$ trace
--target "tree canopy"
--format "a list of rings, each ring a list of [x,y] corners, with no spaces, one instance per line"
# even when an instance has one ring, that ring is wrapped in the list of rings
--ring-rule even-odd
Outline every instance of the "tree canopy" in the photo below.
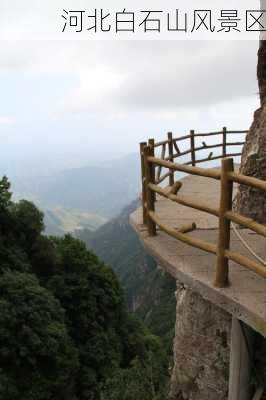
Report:
[[[167,358],[158,338],[151,335],[142,324],[126,311],[123,292],[113,271],[99,260],[93,253],[88,251],[84,243],[68,235],[62,238],[48,237],[43,234],[43,215],[32,202],[24,200],[13,203],[8,180],[5,176],[0,182],[0,339],[1,346],[0,359],[0,399],[11,400],[103,400],[108,396],[112,399],[116,392],[118,398],[131,399],[125,390],[132,396],[144,391],[143,399],[150,400],[163,391],[167,374]],[[141,375],[143,379],[143,385],[138,384]],[[121,381],[125,383],[123,388]]]

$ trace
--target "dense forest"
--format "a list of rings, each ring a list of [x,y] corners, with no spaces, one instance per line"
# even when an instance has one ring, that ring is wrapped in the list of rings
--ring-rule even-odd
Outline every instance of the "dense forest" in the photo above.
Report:
[[[43,215],[32,202],[24,200],[13,202],[8,179],[4,177],[0,182],[0,345],[0,399],[11,400],[132,400],[138,399],[147,400],[164,399],[168,377],[168,357],[159,337],[153,334],[134,316],[127,311],[123,291],[113,271],[88,250],[83,242],[69,235],[59,238],[44,236]]]

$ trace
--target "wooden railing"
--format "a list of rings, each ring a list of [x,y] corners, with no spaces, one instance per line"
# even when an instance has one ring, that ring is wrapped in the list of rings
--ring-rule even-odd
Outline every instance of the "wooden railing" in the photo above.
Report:
[[[218,287],[224,287],[228,285],[228,267],[229,259],[249,269],[266,278],[266,266],[261,262],[252,259],[230,250],[230,226],[233,222],[251,230],[262,236],[266,237],[266,226],[263,225],[232,210],[233,194],[233,184],[236,183],[249,186],[258,190],[266,191],[266,181],[243,175],[234,171],[234,163],[233,156],[240,156],[242,152],[227,154],[227,146],[241,146],[245,142],[227,142],[227,134],[243,134],[248,131],[227,131],[225,127],[222,132],[218,132],[197,134],[192,130],[189,135],[174,139],[170,132],[166,141],[155,143],[154,139],[150,139],[148,143],[140,143],[142,182],[143,223],[147,225],[149,236],[155,236],[157,226],[163,231],[175,238],[194,247],[204,250],[217,256],[216,269],[216,275],[214,285]],[[219,219],[219,232],[217,245],[194,237],[187,234],[197,228],[194,223],[181,227],[177,230],[163,223],[155,212],[156,194],[182,205],[214,215]],[[220,204],[218,209],[211,206],[177,194],[183,184],[179,181],[175,181],[175,171],[220,180]],[[222,135],[223,141],[218,144],[208,144],[204,142],[199,146],[195,146],[195,137]],[[222,154],[214,156],[211,152],[208,158],[198,159],[195,154],[199,151],[222,146]],[[215,160],[221,158],[221,168],[201,168],[194,166],[198,163]],[[190,150],[180,151],[177,143],[188,139],[190,140]],[[175,159],[187,154],[191,154],[191,160],[182,164],[174,162]],[[168,176],[170,188],[159,186]],[[160,146],[162,149],[161,155],[156,158],[154,150]],[[162,168],[168,169],[167,173],[161,176]]]
[[[243,130],[235,131],[231,131],[224,127],[221,131],[205,133],[197,133],[193,130],[191,130],[189,135],[182,136],[174,138],[172,132],[167,133],[167,140],[155,143],[154,139],[150,139],[148,144],[154,149],[154,153],[160,151],[159,158],[166,161],[173,161],[178,158],[188,156],[190,160],[181,163],[185,165],[189,165],[196,166],[196,164],[208,162],[226,157],[234,157],[241,156],[244,140],[238,141],[227,140],[229,138],[236,135],[243,137],[249,131]],[[170,171],[162,175],[162,166],[158,166],[156,173],[156,183],[161,183],[168,177],[170,186],[174,182],[173,171]],[[211,150],[207,157],[198,158],[197,155],[209,149],[219,149],[220,148],[222,153],[215,155]],[[240,151],[230,153],[230,147],[236,147],[234,146],[241,147]],[[217,143],[208,142],[206,141],[215,138],[218,136],[221,140]],[[147,143],[142,143],[143,147]],[[184,150],[180,146],[185,147]]]

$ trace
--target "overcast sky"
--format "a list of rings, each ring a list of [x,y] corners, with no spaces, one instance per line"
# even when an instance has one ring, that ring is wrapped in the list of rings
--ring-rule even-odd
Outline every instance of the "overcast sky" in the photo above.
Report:
[[[253,111],[259,106],[258,100],[256,76],[257,51],[258,43],[254,41],[237,42],[191,41],[169,41],[87,42],[83,41],[71,42],[52,42],[30,41],[10,42],[2,41],[0,48],[0,72],[1,98],[0,117],[1,157],[28,159],[45,156],[64,157],[76,156],[83,165],[85,160],[98,157],[100,153],[106,158],[138,151],[138,142],[150,137],[162,138],[169,129],[176,135],[183,134],[191,129],[200,130],[216,130],[224,126],[234,129],[246,129],[251,124]]]

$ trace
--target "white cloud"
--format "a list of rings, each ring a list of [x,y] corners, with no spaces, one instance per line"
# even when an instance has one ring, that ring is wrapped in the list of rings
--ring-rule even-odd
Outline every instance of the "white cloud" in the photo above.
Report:
[[[126,75],[118,71],[113,70],[107,65],[99,65],[88,68],[81,68],[79,71],[79,82],[77,86],[71,90],[67,96],[62,101],[62,109],[66,111],[75,112],[87,111],[88,109],[91,111],[97,111],[105,106],[107,107],[110,100],[115,92],[121,90],[126,80]]]
[[[75,83],[71,82],[66,95],[54,104],[55,112],[88,113],[102,113],[114,115],[125,115],[132,112],[152,111],[167,114],[175,112],[177,108],[187,108],[209,106],[250,96],[255,95],[257,91],[256,74],[256,53],[258,44],[254,41],[244,42],[238,41],[234,42],[166,41],[88,42],[79,41],[75,42],[52,42],[3,42],[0,51],[0,69],[24,71],[41,75],[58,74],[60,77],[70,75],[75,78]],[[53,98],[51,90],[51,102]]]
[[[158,138],[165,137],[165,131],[171,131],[181,134],[191,129],[205,131],[218,129],[226,125],[230,128],[248,128],[252,119],[252,114],[258,105],[256,74],[257,54],[257,44],[253,42],[140,42],[19,42],[10,43],[2,42],[0,49],[0,70],[4,80],[7,69],[17,83],[26,76],[29,90],[14,87],[8,97],[10,110],[2,112],[27,121],[23,135],[19,131],[15,141],[13,134],[9,138],[11,152],[17,146],[33,152],[42,151],[83,149],[85,145],[98,151],[103,141],[108,144],[108,150],[120,148],[125,152],[136,150],[136,143],[150,136]],[[45,83],[44,94],[35,87],[38,81]],[[23,99],[22,107],[16,101],[12,101],[13,95]],[[28,136],[28,147],[25,144],[26,131]]]
[[[71,88],[63,102],[66,111],[81,112],[88,112],[127,113],[139,111],[152,111],[166,114],[173,113],[178,109],[195,107],[210,106],[223,102],[255,95],[257,91],[256,74],[256,59],[257,43],[253,42],[142,42],[92,43],[92,53],[90,49],[91,44],[87,45],[87,59],[82,50],[84,43],[76,44],[75,70],[78,77],[77,87]]]
[[[11,117],[4,116],[0,116],[0,126],[3,125],[13,125],[15,123],[15,119]]]

